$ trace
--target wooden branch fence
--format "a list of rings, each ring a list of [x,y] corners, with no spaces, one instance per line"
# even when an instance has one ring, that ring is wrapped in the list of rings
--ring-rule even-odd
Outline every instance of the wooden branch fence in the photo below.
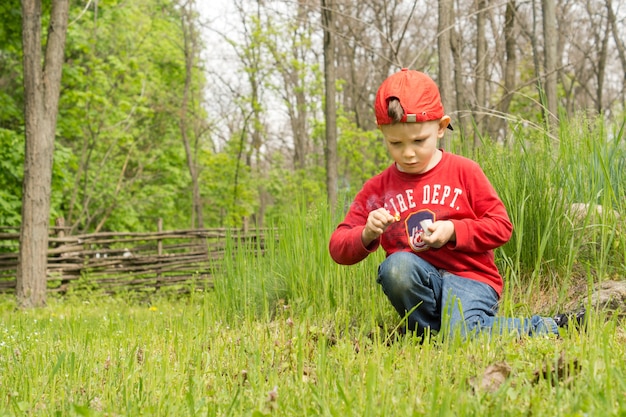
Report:
[[[109,294],[130,290],[152,292],[167,287],[181,291],[212,288],[214,275],[220,270],[227,245],[233,245],[239,250],[245,250],[256,256],[264,250],[264,231],[249,232],[238,229],[227,229],[223,228],[161,231],[150,233],[124,233],[108,232],[70,236],[65,236],[62,228],[51,228],[47,265],[47,277],[48,291],[54,293],[65,293],[70,290],[97,290]],[[15,292],[19,245],[19,229],[0,228],[0,293],[11,293]]]

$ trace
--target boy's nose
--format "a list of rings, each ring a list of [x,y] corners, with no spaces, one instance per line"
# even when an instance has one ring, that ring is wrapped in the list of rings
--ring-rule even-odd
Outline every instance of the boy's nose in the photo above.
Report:
[[[413,158],[416,154],[414,150],[410,147],[406,147],[403,152],[403,157],[407,159],[409,159]]]

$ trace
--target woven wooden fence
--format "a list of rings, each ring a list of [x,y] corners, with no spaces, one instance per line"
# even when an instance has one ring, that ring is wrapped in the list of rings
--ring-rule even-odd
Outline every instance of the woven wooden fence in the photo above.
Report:
[[[65,236],[62,230],[52,228],[49,243],[47,270],[48,291],[64,293],[70,290],[96,290],[106,294],[129,290],[153,292],[165,287],[179,291],[210,288],[213,284],[213,277],[222,265],[227,244],[235,245],[238,250],[246,250],[257,256],[264,248],[263,232],[247,232],[236,229],[202,229],[159,231],[152,233],[117,233],[113,232]],[[19,242],[19,230],[0,228],[0,293],[15,292]]]

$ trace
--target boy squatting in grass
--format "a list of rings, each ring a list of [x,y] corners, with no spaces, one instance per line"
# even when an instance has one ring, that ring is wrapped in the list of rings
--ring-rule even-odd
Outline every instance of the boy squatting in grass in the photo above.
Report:
[[[495,264],[493,250],[507,242],[512,235],[512,225],[502,202],[477,162],[447,152],[437,147],[452,119],[445,114],[437,85],[425,73],[404,69],[387,78],[380,86],[375,101],[376,120],[394,163],[378,175],[368,180],[356,196],[343,222],[339,224],[329,240],[329,252],[336,263],[348,265],[357,263],[382,246],[387,258],[379,265],[377,281],[400,316],[407,316],[407,328],[422,337],[426,330],[439,333],[446,308],[451,331],[459,330],[463,337],[485,331],[496,333],[509,332],[532,335],[558,334],[558,328],[566,324],[569,316],[518,318],[497,317],[498,303],[503,287],[503,280]]]

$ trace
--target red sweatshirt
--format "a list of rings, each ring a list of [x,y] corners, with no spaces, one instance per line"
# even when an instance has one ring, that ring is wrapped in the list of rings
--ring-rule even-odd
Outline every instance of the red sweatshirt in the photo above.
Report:
[[[400,172],[394,164],[378,175],[367,181],[355,198],[344,220],[331,235],[329,247],[331,256],[339,264],[352,265],[364,259],[381,245],[388,256],[399,251],[413,252],[439,269],[445,270],[453,274],[487,283],[501,296],[503,283],[494,261],[493,249],[506,243],[511,238],[512,226],[503,203],[478,164],[464,157],[444,152],[441,160],[434,168],[423,174],[409,174]],[[429,247],[422,242],[420,235],[422,228],[419,223],[424,219],[439,220],[451,220],[455,226],[456,242],[450,242],[438,249]],[[366,247],[362,244],[361,235],[370,212],[384,206],[393,216],[400,215],[401,220],[391,224],[379,238]]]

